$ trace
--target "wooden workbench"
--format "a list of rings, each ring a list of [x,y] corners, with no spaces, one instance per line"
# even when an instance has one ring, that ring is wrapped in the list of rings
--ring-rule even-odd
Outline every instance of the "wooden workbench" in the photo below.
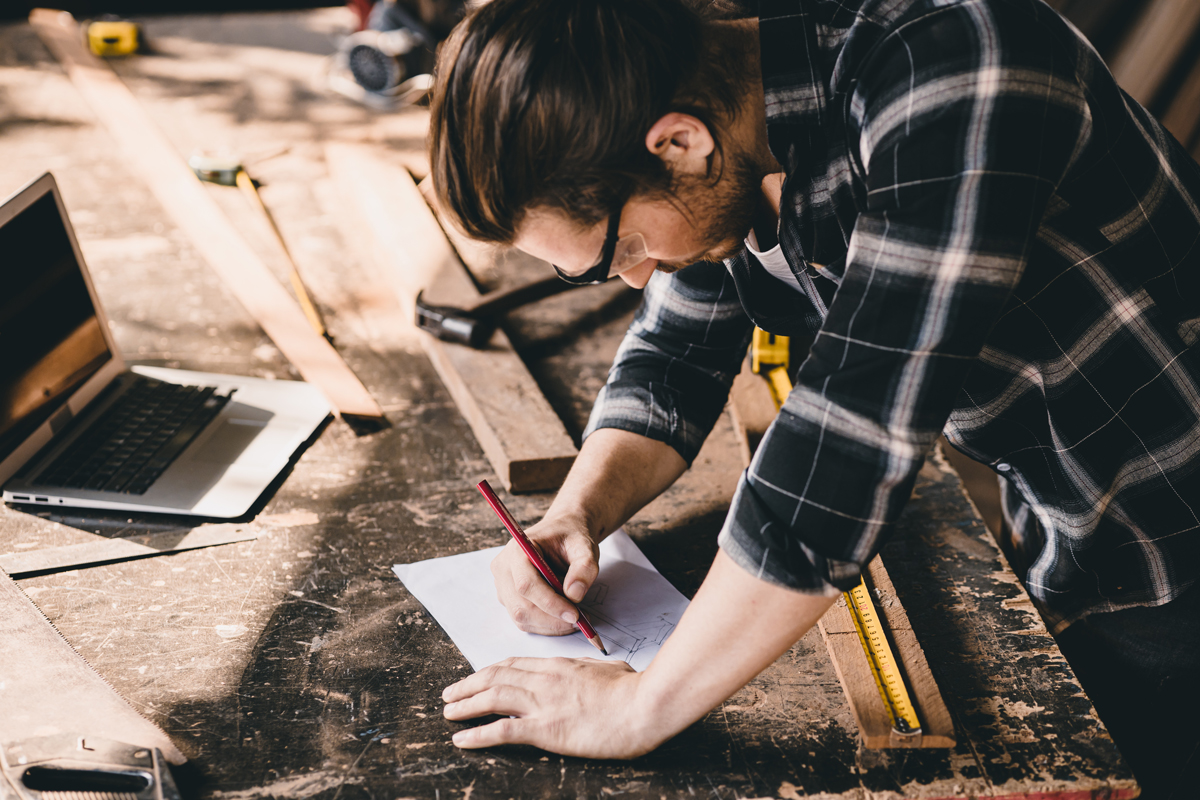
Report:
[[[491,470],[414,337],[339,226],[340,204],[322,163],[323,141],[375,142],[419,175],[427,169],[422,151],[426,115],[420,110],[380,114],[323,93],[318,76],[347,13],[332,11],[144,20],[155,54],[116,64],[119,72],[185,156],[196,149],[225,150],[249,162],[346,359],[388,413],[390,429],[359,437],[341,421],[332,423],[245,525],[259,535],[251,542],[23,579],[20,584],[68,639],[121,693],[166,730],[192,761],[176,773],[187,798],[298,798],[664,797],[679,798],[1106,797],[1130,794],[1132,779],[1058,651],[961,490],[957,476],[939,458],[927,463],[897,535],[885,550],[888,567],[954,717],[959,743],[953,751],[864,751],[821,637],[814,631],[741,692],[658,751],[626,764],[559,758],[522,746],[464,753],[449,743],[456,726],[441,718],[440,691],[470,668],[445,635],[392,575],[390,565],[501,544],[506,536],[472,486]],[[0,195],[50,169],[55,173],[121,346],[134,362],[285,378],[293,371],[128,169],[58,66],[25,24],[0,25]],[[571,293],[514,316],[512,335],[571,433],[577,437],[638,297],[607,286],[598,292]],[[730,420],[724,416],[691,472],[628,527],[650,558],[683,592],[695,592],[715,551],[715,539],[740,467]],[[0,553],[21,552],[124,534],[187,529],[187,520],[91,514],[59,515],[0,507]],[[284,263],[236,191],[212,190],[265,259],[284,276]],[[533,522],[550,503],[548,494],[505,498],[519,520]],[[486,288],[521,280],[528,267],[516,259],[478,276]]]

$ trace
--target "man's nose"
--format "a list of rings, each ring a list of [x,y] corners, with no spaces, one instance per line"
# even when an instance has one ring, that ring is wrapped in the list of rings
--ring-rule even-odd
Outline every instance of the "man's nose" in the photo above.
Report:
[[[658,264],[658,260],[648,258],[636,266],[620,274],[619,277],[634,289],[643,289],[653,274]]]

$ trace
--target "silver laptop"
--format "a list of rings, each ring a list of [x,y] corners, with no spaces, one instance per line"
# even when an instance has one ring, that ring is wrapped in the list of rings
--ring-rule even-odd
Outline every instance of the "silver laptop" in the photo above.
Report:
[[[0,360],[0,483],[5,503],[140,511],[231,518],[244,515],[332,411],[318,389],[303,382],[267,380],[151,367],[127,368],[115,344],[53,177],[48,172],[0,205],[0,341],[5,355]]]

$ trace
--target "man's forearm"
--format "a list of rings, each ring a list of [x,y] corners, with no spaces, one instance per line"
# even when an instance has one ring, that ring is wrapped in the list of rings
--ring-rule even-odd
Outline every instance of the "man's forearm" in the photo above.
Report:
[[[601,429],[592,433],[585,442],[563,486],[546,515],[546,519],[565,518],[580,519],[594,540],[598,542],[619,527],[634,514],[669,487],[687,468],[686,462],[670,445],[620,429]]]
[[[715,562],[678,626],[644,674],[638,692],[645,711],[643,719],[657,743],[690,725],[746,684],[803,636],[836,600],[836,592],[827,595],[799,593],[753,576],[738,565],[720,550]]]

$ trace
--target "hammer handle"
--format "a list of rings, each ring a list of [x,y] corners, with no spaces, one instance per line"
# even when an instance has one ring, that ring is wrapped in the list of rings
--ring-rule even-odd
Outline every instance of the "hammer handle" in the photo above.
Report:
[[[555,274],[547,277],[501,291],[490,292],[481,296],[477,302],[461,309],[463,313],[478,318],[497,315],[514,308],[552,296],[576,287],[573,285],[561,280]]]

